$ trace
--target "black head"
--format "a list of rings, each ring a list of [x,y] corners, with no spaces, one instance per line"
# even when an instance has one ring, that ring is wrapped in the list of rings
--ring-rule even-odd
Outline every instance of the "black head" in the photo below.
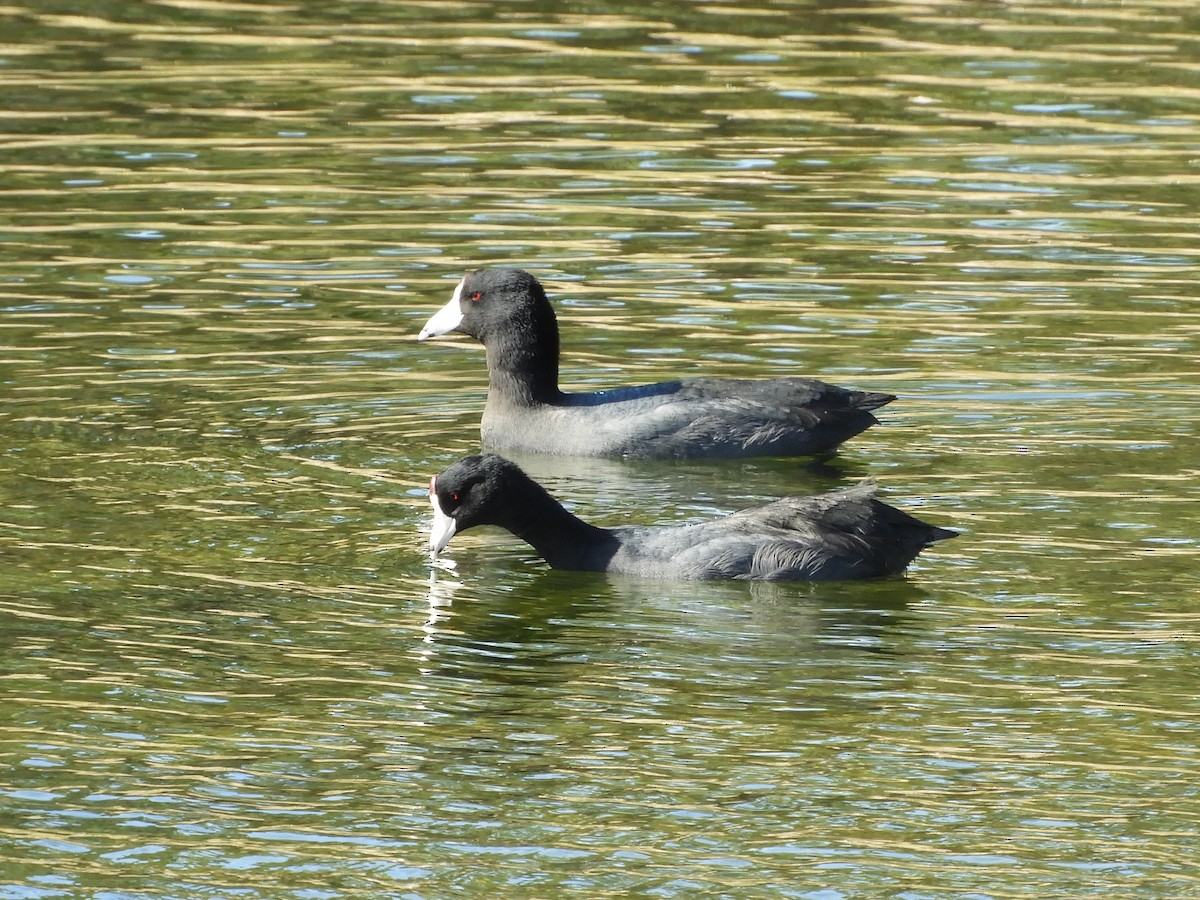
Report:
[[[559,352],[559,337],[554,313],[539,282],[526,272],[515,269],[480,269],[466,275],[456,287],[451,300],[428,321],[418,336],[419,341],[456,330],[474,337],[485,344],[491,394],[516,403],[554,403],[562,399],[557,387]]]
[[[552,345],[557,359],[558,337],[554,312],[540,283],[530,274],[522,270],[505,268],[486,268],[468,273],[457,285],[449,302],[426,323],[419,336],[420,341],[456,330],[487,344],[494,340],[520,341],[540,345]]]
[[[515,516],[519,516],[523,508],[523,500],[532,492],[540,494],[545,492],[515,464],[505,458],[491,454],[464,457],[430,480],[430,502],[434,509],[434,523],[429,548],[435,555],[447,545],[454,534],[479,525],[495,525],[509,527]]]

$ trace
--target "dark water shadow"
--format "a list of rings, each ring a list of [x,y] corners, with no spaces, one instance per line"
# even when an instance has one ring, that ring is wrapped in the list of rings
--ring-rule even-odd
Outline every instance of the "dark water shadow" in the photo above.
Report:
[[[834,455],[822,458],[763,458],[717,461],[631,461],[517,454],[510,457],[563,503],[581,502],[580,514],[590,507],[648,510],[649,516],[638,521],[598,523],[603,524],[637,524],[656,520],[662,510],[680,507],[729,511],[790,495],[819,493],[863,480],[870,474],[864,463]]]
[[[836,647],[853,654],[896,655],[902,652],[888,632],[913,620],[908,610],[930,598],[926,591],[899,578],[843,583],[764,582],[658,582],[546,569],[526,574],[507,570],[498,578],[435,572],[430,578],[421,641],[416,653],[422,674],[467,676],[508,683],[554,683],[572,678],[597,658],[612,654],[629,641],[695,646],[698,655],[721,655],[728,648],[764,643],[793,645],[797,660]]]

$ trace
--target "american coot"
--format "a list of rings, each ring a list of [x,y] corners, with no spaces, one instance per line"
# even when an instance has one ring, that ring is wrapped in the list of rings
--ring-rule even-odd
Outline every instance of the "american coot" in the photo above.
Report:
[[[489,388],[481,429],[485,450],[584,456],[677,459],[822,454],[878,422],[870,411],[895,399],[894,395],[850,390],[807,378],[752,380],[691,379],[587,393],[564,393],[558,388],[559,338],[555,315],[540,283],[528,273],[514,269],[481,269],[464,276],[446,306],[430,318],[418,336],[419,340],[458,331],[480,340],[486,348]]]
[[[818,496],[786,498],[704,523],[665,527],[639,526],[604,528],[589,525],[569,512],[512,462],[494,454],[466,457],[430,479],[430,496],[434,518],[429,547],[435,557],[456,533],[478,525],[499,525],[527,542],[553,567],[659,579],[714,579],[809,580],[860,579],[901,573],[926,545],[957,535],[954,531],[930,525],[873,498],[874,485],[865,483]]]

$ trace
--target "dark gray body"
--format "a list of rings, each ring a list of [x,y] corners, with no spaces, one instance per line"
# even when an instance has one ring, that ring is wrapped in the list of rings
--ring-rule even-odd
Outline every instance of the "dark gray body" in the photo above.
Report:
[[[768,455],[809,455],[833,451],[841,442],[878,422],[870,411],[870,395],[852,392],[811,379],[787,378],[764,380],[695,379],[585,394],[562,393],[558,403],[515,402],[504,392],[490,389],[481,425],[482,445],[489,451],[505,453],[549,453],[559,455],[668,459],[741,457]]]
[[[485,269],[467,274],[457,287],[450,302],[427,322],[420,339],[458,331],[480,340],[486,348],[489,389],[481,426],[483,448],[502,453],[533,453],[590,457],[677,459],[820,454],[834,450],[840,443],[878,423],[871,411],[895,399],[892,395],[851,390],[808,378],[740,379],[697,378],[587,393],[566,393],[558,388],[559,340],[556,318],[539,282],[527,273],[511,269]]]
[[[666,527],[634,526],[603,528],[586,523],[565,509],[513,463],[496,455],[466,457],[437,476],[430,487],[438,510],[455,521],[455,533],[480,525],[499,525],[528,542],[554,568],[604,572],[641,578],[677,580],[714,579],[797,580],[863,579],[901,573],[926,545],[955,536],[955,532],[923,522],[874,498],[874,484],[866,483],[813,497],[791,497],[699,524]]]

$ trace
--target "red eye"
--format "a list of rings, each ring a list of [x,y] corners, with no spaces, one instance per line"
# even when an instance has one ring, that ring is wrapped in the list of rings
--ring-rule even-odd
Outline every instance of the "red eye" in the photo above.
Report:
[[[478,291],[471,294],[470,300],[474,301],[478,301],[482,298],[482,293]]]
[[[456,492],[452,492],[451,497],[452,500],[456,502],[459,501],[459,494]]]

